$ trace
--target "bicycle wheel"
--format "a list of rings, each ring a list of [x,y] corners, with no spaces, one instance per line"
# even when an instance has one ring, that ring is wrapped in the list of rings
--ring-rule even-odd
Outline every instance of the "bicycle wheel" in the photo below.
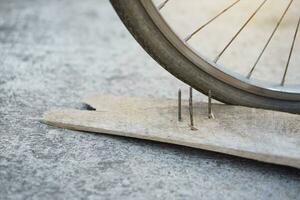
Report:
[[[188,34],[184,35],[168,22],[168,15],[164,15],[163,10],[167,9],[172,10],[171,2],[177,2],[174,0],[165,0],[157,4],[149,0],[130,0],[126,1],[118,0],[110,0],[113,6],[121,19],[128,29],[145,50],[162,66],[172,74],[202,93],[207,94],[209,90],[213,91],[214,98],[225,103],[259,108],[270,109],[295,113],[300,113],[300,88],[298,83],[286,84],[287,76],[293,55],[295,58],[295,47],[297,43],[297,38],[300,19],[298,16],[289,30],[292,30],[291,39],[283,44],[288,44],[288,50],[283,51],[287,54],[286,62],[283,68],[282,76],[278,82],[266,80],[253,78],[261,61],[268,49],[275,49],[270,47],[281,26],[284,27],[285,23],[285,19],[292,9],[297,9],[298,14],[297,3],[296,5],[293,0],[280,2],[285,5],[283,10],[272,8],[269,14],[275,22],[274,26],[268,25],[271,30],[266,32],[264,23],[258,23],[257,30],[264,30],[261,32],[267,36],[261,48],[257,48],[258,55],[252,65],[247,64],[249,71],[245,74],[233,70],[225,64],[221,62],[223,56],[230,53],[229,49],[232,48],[241,34],[247,32],[247,29],[255,19],[264,19],[261,13],[266,13],[268,6],[272,6],[274,1],[263,0],[251,1],[245,1],[237,0],[229,2],[221,0],[206,6],[203,12],[209,10],[207,6],[213,7],[210,13],[215,13],[206,17],[207,21],[202,23],[199,27],[193,26],[194,30]],[[198,48],[202,43],[200,42],[193,44],[193,40],[205,29],[215,23],[215,27],[220,27],[222,17],[227,17],[226,29],[233,30],[228,33],[234,33],[228,41],[217,38],[213,40],[214,44],[226,44],[218,51],[212,51],[213,53],[206,55]],[[235,9],[243,16],[229,18],[232,17],[228,13]],[[236,28],[227,26],[233,23],[234,19],[238,19],[241,18]],[[190,18],[186,24],[195,24],[196,19]],[[254,41],[251,45],[255,46],[257,38],[254,36]],[[209,38],[212,34],[206,34],[202,37]],[[243,2],[249,2],[246,5],[239,7]],[[210,32],[221,36],[225,30],[221,33]],[[246,65],[242,58],[242,62],[238,65]],[[215,58],[210,56],[216,52]],[[242,10],[239,10],[245,8],[249,9],[249,11]],[[251,38],[252,33],[245,38]],[[201,13],[201,6],[197,8]],[[218,41],[227,41],[222,43]]]

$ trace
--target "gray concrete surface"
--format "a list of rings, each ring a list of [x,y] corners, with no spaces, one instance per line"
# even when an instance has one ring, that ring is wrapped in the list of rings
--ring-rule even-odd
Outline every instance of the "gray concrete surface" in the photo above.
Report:
[[[0,199],[300,199],[300,171],[296,169],[266,164],[204,151],[152,142],[58,129],[41,124],[37,119],[48,109],[55,106],[82,107],[79,101],[80,97],[96,92],[110,93],[120,95],[175,97],[178,87],[186,87],[158,66],[137,44],[122,25],[107,0],[95,0],[78,1],[74,0],[54,0],[50,1],[38,0],[0,0],[0,163]],[[203,99],[203,95],[198,95],[196,99]]]

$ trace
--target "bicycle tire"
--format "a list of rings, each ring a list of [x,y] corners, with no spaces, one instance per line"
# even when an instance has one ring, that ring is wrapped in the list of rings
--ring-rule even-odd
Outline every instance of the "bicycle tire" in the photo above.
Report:
[[[213,98],[222,102],[233,105],[237,105],[281,111],[293,113],[300,113],[300,102],[291,100],[283,100],[259,95],[238,88],[228,84],[212,76],[199,68],[183,55],[172,45],[155,24],[144,8],[139,0],[110,0],[111,3],[118,15],[129,31],[140,45],[145,49],[145,51],[165,69],[176,77],[200,92],[207,95],[210,89],[213,93]]]

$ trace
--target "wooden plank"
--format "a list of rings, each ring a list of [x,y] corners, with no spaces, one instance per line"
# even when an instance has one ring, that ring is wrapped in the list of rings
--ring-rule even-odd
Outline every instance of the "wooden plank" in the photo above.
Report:
[[[292,114],[235,106],[231,106],[220,104],[213,104],[215,119],[208,119],[207,112],[207,103],[199,102],[194,104],[194,116],[196,131],[192,131],[189,125],[188,102],[183,100],[182,105],[182,122],[178,122],[177,117],[177,100],[169,99],[160,99],[136,97],[118,97],[106,95],[98,95],[86,98],[83,101],[97,110],[93,111],[68,109],[54,109],[48,112],[44,115],[43,122],[47,124],[63,128],[116,135],[170,143],[208,150],[252,159],[265,162],[272,163],[300,168],[300,132],[299,128],[300,120],[300,116]]]

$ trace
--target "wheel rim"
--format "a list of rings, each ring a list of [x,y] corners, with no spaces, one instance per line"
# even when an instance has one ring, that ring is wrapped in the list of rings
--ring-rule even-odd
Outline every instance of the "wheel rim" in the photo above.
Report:
[[[140,0],[145,9],[154,22],[164,35],[171,43],[179,51],[187,58],[202,70],[216,78],[234,87],[259,95],[278,99],[294,101],[300,101],[300,89],[299,84],[290,85],[286,85],[285,81],[291,58],[293,57],[293,53],[298,36],[298,32],[300,20],[300,16],[295,28],[284,73],[281,81],[277,84],[251,78],[252,74],[276,32],[284,19],[290,8],[293,4],[293,0],[289,1],[283,13],[273,30],[271,35],[267,41],[259,55],[259,57],[251,68],[248,74],[244,76],[226,68],[222,65],[218,63],[218,61],[224,53],[247,26],[256,15],[261,10],[268,0],[262,0],[258,6],[247,20],[230,41],[217,56],[216,59],[209,58],[199,52],[189,43],[190,39],[224,13],[234,7],[241,0],[236,0],[228,4],[228,6],[201,26],[190,34],[183,38],[178,36],[170,25],[166,21],[159,11],[165,8],[171,0],[165,0],[160,4],[156,6],[152,1],[144,0]]]

